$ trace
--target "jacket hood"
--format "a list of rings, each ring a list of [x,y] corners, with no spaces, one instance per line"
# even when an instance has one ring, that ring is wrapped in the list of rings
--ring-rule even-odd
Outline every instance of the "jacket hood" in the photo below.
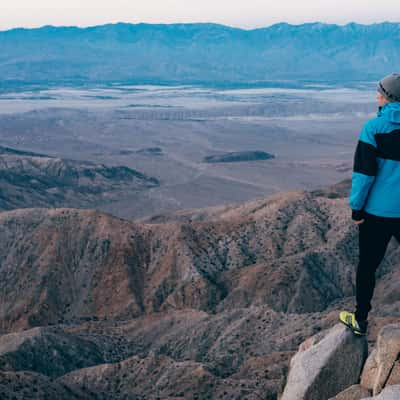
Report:
[[[377,115],[384,118],[390,122],[396,124],[400,124],[400,102],[391,102],[385,104],[379,108]]]

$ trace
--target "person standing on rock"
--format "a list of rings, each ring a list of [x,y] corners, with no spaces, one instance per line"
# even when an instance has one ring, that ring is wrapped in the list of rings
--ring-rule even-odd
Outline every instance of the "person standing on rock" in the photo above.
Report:
[[[367,319],[375,286],[375,272],[383,259],[390,240],[393,235],[400,243],[400,74],[394,73],[383,78],[378,84],[377,91],[378,109],[377,116],[366,122],[362,128],[357,145],[355,153],[349,204],[352,211],[352,219],[358,225],[359,237],[359,260],[356,273],[356,305],[355,312],[341,311],[338,318],[357,335],[365,335],[368,323]]]

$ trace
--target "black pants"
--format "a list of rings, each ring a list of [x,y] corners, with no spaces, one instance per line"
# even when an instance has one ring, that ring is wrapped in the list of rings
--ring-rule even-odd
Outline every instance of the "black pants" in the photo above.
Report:
[[[363,223],[359,224],[359,261],[356,274],[356,320],[366,320],[371,307],[371,301],[375,286],[375,272],[383,259],[390,240],[393,235],[400,243],[400,218],[395,218],[381,217],[366,213]]]

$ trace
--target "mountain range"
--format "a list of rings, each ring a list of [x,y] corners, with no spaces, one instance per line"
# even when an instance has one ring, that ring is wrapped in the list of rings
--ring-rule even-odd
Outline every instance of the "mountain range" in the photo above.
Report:
[[[118,23],[85,28],[44,26],[40,28],[28,29],[19,28],[0,32],[0,74],[4,83],[26,81],[87,83],[92,82],[126,81],[138,83],[204,82],[208,83],[247,82],[295,79],[344,81],[374,79],[391,72],[400,64],[400,23],[383,22],[370,25],[351,23],[344,25],[328,24],[316,22],[297,25],[280,23],[264,28],[247,30],[209,23],[172,24]]]
[[[66,208],[19,209],[0,212],[0,394],[2,399],[46,398],[69,399],[260,399],[275,400],[282,391],[290,360],[300,343],[310,336],[337,323],[337,309],[353,305],[355,267],[357,259],[357,231],[351,220],[347,200],[351,181],[347,180],[318,190],[285,192],[237,205],[231,205],[159,215],[140,221],[123,220],[97,211]],[[373,344],[380,327],[399,318],[399,248],[392,242],[379,272],[373,311],[371,315],[369,341]]]

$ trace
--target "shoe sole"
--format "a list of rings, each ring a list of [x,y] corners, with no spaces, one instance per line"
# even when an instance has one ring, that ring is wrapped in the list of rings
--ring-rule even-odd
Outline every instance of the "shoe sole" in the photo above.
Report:
[[[350,329],[353,333],[354,334],[357,336],[366,336],[366,332],[362,332],[353,328],[352,326],[343,321],[344,320],[339,319],[340,322]]]

